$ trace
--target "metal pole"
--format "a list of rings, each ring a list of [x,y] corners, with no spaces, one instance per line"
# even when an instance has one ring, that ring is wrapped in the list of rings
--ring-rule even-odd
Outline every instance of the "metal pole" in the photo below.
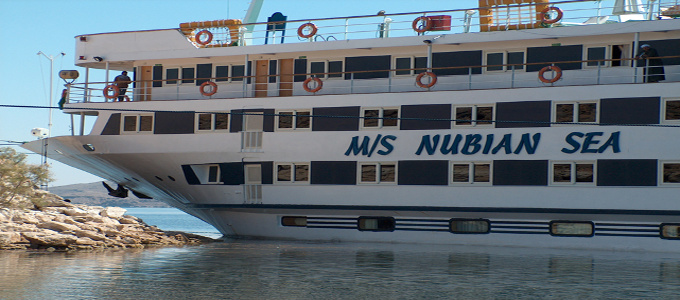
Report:
[[[640,33],[638,32],[636,32],[634,36],[633,50],[632,52],[634,56],[639,50],[639,43]],[[635,64],[634,69],[633,83],[637,83],[638,72],[637,63],[634,59],[630,62]]]

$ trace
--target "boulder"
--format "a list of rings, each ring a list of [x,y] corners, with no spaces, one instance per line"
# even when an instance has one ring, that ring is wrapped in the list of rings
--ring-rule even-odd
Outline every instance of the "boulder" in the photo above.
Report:
[[[53,230],[58,232],[69,231],[76,232],[74,231],[81,230],[78,226],[77,226],[65,223],[58,222],[54,221],[50,221],[46,222],[40,223],[36,225],[38,228],[41,228]]]
[[[127,211],[125,209],[117,207],[106,207],[101,211],[100,215],[104,217],[108,217],[114,219],[118,219],[122,217]]]

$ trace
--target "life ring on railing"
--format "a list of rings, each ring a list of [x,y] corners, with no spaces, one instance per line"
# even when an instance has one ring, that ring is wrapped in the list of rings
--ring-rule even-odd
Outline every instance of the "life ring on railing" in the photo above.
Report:
[[[217,91],[217,86],[214,82],[210,81],[206,81],[201,84],[199,89],[201,94],[204,96],[210,96],[214,95]],[[209,86],[210,86],[210,91],[206,91],[206,87]]]
[[[416,78],[416,85],[417,85],[422,88],[429,88],[435,85],[437,81],[437,75],[432,72],[426,71],[428,72],[423,72],[419,74]],[[422,82],[422,78],[424,77],[426,76],[430,77],[430,82],[426,84]]]
[[[419,33],[423,33],[427,31],[432,30],[431,29],[433,25],[432,19],[428,17],[425,16],[421,16],[417,18],[412,22],[412,26],[413,30]],[[420,21],[424,21],[422,27],[418,25]]]
[[[107,85],[103,90],[104,97],[107,99],[114,99],[118,97],[120,92],[119,87],[114,84],[109,84],[111,85]],[[113,94],[110,94],[110,92],[113,92]]]
[[[315,77],[308,77],[303,83],[303,89],[308,92],[313,93],[314,93],[322,89],[323,85],[323,83],[319,78]],[[316,84],[316,87],[314,88],[310,88],[309,85],[313,80]]]
[[[195,38],[196,43],[203,46],[207,45],[211,42],[213,38],[213,34],[209,31],[207,30],[203,30],[196,33]],[[205,41],[201,41],[203,40],[201,39],[203,35],[207,35],[207,37]]]
[[[547,7],[541,11],[541,19],[542,23],[547,24],[552,24],[558,22],[563,17],[563,13],[562,10],[557,7],[551,6],[553,7]],[[549,11],[550,11],[553,10],[557,12],[557,17],[550,19],[546,18]]]
[[[538,76],[539,80],[544,83],[553,83],[560,79],[562,75],[562,71],[559,67],[555,66],[546,66],[539,71]],[[544,77],[544,73],[548,71],[554,71],[555,75],[552,79],[548,79]]]
[[[314,36],[317,33],[318,29],[316,25],[310,22],[311,23],[306,23],[301,25],[298,29],[297,32],[299,37],[306,38],[310,38]],[[304,34],[303,30],[307,29],[308,27],[310,31],[308,34]]]

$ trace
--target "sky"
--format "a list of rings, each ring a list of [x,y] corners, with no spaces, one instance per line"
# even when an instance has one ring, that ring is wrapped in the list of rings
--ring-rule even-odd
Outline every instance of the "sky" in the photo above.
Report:
[[[64,82],[57,75],[59,70],[77,70],[83,75],[84,69],[75,66],[75,35],[110,32],[176,28],[183,22],[225,19],[243,19],[251,1],[245,0],[119,0],[115,1],[101,0],[0,0],[0,22],[5,38],[0,44],[0,105],[49,106],[50,65],[52,60],[54,73],[53,107],[57,105]],[[380,9],[389,13],[397,13],[415,11],[477,8],[477,0],[344,0],[340,1],[320,0],[265,0],[257,22],[264,21],[275,12],[281,12],[291,20],[376,14]],[[0,107],[0,145],[10,141],[31,141],[36,139],[29,132],[35,127],[48,128],[49,109]],[[52,160],[48,160],[56,180],[49,185],[54,186],[101,181],[99,177],[75,169]],[[55,108],[52,112],[52,125],[51,136],[70,135],[70,117]],[[41,162],[41,156],[29,153],[29,162],[37,164]],[[589,8],[596,7],[591,0],[582,4]],[[15,147],[19,152],[28,153],[24,148]],[[614,0],[604,1],[609,6],[613,5]],[[94,81],[104,81],[100,79],[90,78]],[[47,57],[36,53],[43,52]]]

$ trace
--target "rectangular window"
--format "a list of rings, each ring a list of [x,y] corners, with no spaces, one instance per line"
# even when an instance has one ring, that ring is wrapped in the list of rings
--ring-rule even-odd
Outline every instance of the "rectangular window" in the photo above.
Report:
[[[590,61],[593,60],[603,60],[607,58],[607,46],[601,46],[599,47],[590,47],[586,48],[586,60],[589,60],[586,63],[586,67],[606,66],[609,64],[605,61]]]
[[[179,79],[179,69],[177,68],[173,68],[171,69],[166,69],[166,83],[169,84],[177,84],[177,79]]]
[[[229,118],[229,113],[196,113],[196,131],[199,132],[211,131],[224,130],[228,130]]]
[[[594,224],[591,222],[565,221],[551,221],[549,225],[550,230],[550,234],[554,236],[573,236],[590,237],[594,235]]]
[[[195,75],[195,68],[182,68],[182,83],[194,83]]]
[[[397,172],[397,167],[396,163],[392,162],[387,162],[385,163],[360,163],[358,168],[359,174],[359,183],[366,184],[396,184]]]
[[[342,78],[343,76],[342,72],[344,71],[343,69],[344,61],[313,61],[309,63],[310,74],[311,72],[314,77],[326,79],[329,78]],[[333,72],[335,74],[329,74]]]
[[[485,125],[489,126],[493,124],[494,116],[494,111],[493,106],[480,106],[477,105],[473,106],[463,106],[455,107],[454,112],[454,116],[455,120],[454,122],[455,126],[476,126]]]
[[[456,184],[490,184],[492,176],[491,171],[492,170],[490,162],[451,162],[451,183]]]
[[[664,105],[663,110],[664,108],[663,116],[664,116],[663,120],[666,122],[680,122],[680,99],[665,99],[664,101]]]
[[[363,119],[362,120],[362,128],[368,129],[393,128],[397,128],[399,124],[399,108],[365,108],[362,112]]]
[[[309,183],[310,179],[310,164],[306,163],[280,163],[276,165],[276,174],[275,178],[277,183]]]
[[[291,227],[306,227],[307,225],[307,217],[295,216],[285,216],[281,218],[281,222],[282,226]]]
[[[459,219],[455,218],[450,220],[450,231],[453,233],[476,234],[485,234],[490,232],[490,224],[489,220],[483,219]]]
[[[243,81],[243,77],[245,76],[245,65],[232,65],[231,68],[231,73],[230,78],[231,76],[231,81]]]
[[[229,66],[216,66],[215,73],[216,78],[215,81],[218,82],[228,82],[229,80]]]
[[[421,73],[427,69],[427,57],[398,57],[394,59],[393,67],[394,71],[394,75],[413,75]]]
[[[595,182],[596,170],[594,162],[552,162],[552,183],[556,185],[564,185],[575,184],[579,185],[586,184],[594,184]]]
[[[516,52],[500,52],[486,53],[486,71],[499,71],[520,70],[524,69],[524,59],[525,55],[523,51]]]
[[[680,162],[674,162],[672,163],[663,163],[662,172],[662,179],[664,184],[680,184]]]
[[[660,232],[661,238],[666,239],[680,239],[680,224],[672,224],[664,223],[660,225]]]
[[[311,110],[293,110],[291,111],[279,111],[276,116],[277,120],[277,130],[311,130]]]
[[[598,104],[597,102],[569,102],[567,103],[555,103],[554,110],[554,122],[562,123],[596,123],[599,121]]]
[[[141,115],[123,115],[122,133],[149,133],[153,132],[153,115],[149,114],[143,114]]]
[[[358,229],[361,231],[395,231],[395,219],[391,217],[359,217],[358,222]]]

